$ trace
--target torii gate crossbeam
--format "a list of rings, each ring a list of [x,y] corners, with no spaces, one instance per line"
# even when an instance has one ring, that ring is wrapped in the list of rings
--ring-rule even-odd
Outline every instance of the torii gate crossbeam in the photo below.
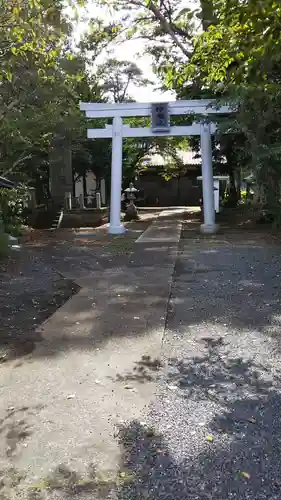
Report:
[[[113,123],[102,129],[88,129],[88,138],[112,138],[111,194],[109,234],[124,234],[125,229],[120,220],[121,206],[122,174],[122,141],[124,137],[179,136],[200,135],[201,143],[204,222],[201,226],[201,231],[205,233],[215,233],[217,228],[215,220],[213,180],[211,135],[216,131],[216,124],[202,120],[191,125],[177,126],[170,126],[165,130],[155,130],[145,127],[133,128],[123,123],[123,117],[142,116],[150,116],[152,112],[152,103],[131,103],[80,103],[80,110],[85,112],[87,118],[113,118]],[[168,103],[169,115],[202,115],[206,116],[215,114],[228,113],[233,111],[226,106],[215,108],[215,100],[181,100]]]

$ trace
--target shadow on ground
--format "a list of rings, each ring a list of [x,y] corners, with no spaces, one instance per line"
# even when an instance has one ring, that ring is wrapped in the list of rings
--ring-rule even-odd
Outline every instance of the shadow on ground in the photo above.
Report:
[[[226,361],[220,354],[218,345],[210,345],[207,339],[205,356],[197,357],[187,365],[180,361],[172,359],[168,361],[179,373],[168,378],[168,384],[172,382],[178,386],[178,397],[203,402],[215,398],[221,408],[212,419],[207,429],[198,426],[187,430],[183,424],[181,431],[184,435],[188,431],[191,437],[196,432],[196,445],[194,449],[194,436],[190,441],[190,447],[183,448],[181,457],[175,457],[171,449],[169,434],[163,435],[153,422],[149,424],[134,421],[120,427],[117,435],[122,453],[118,474],[114,476],[109,471],[100,475],[97,467],[89,462],[89,471],[82,475],[62,465],[54,470],[49,476],[29,486],[26,498],[40,500],[47,499],[90,499],[103,500],[107,499],[128,500],[185,500],[189,498],[196,500],[222,500],[226,499],[253,500],[279,500],[281,493],[281,454],[280,450],[281,434],[281,424],[280,417],[281,398],[276,389],[281,386],[278,376],[272,381],[267,380],[264,368],[251,361],[246,362],[237,357]],[[173,433],[174,422],[171,422],[169,433]],[[185,384],[179,383],[184,376]]]
[[[241,500],[278,500],[281,495],[281,454],[280,450],[281,432],[281,425],[279,416],[281,401],[279,390],[281,380],[279,376],[272,377],[264,366],[229,355],[228,359],[220,350],[219,345],[212,344],[212,339],[205,339],[205,354],[188,361],[170,359],[169,363],[173,366],[173,374],[168,377],[166,382],[176,388],[176,397],[188,401],[193,400],[197,403],[215,401],[218,409],[208,425],[202,428],[199,421],[194,427],[186,428],[184,423],[177,433],[190,436],[190,444],[184,439],[185,448],[174,455],[170,445],[174,431],[172,421],[168,432],[164,435],[136,421],[121,430],[120,441],[124,451],[122,468],[127,471],[131,480],[120,489],[118,498],[124,500],[160,499],[181,500],[188,498],[204,500],[220,500],[233,498]]]
[[[55,271],[30,250],[25,250],[11,256],[11,258],[0,262],[0,365],[6,361],[18,359],[33,352],[36,344],[40,339],[40,335],[36,332],[36,328],[59,308],[74,294],[79,290],[78,286]]]
[[[277,347],[280,342],[281,311],[280,292],[280,247],[256,242],[243,237],[241,242],[218,239],[204,240],[183,239],[180,244],[174,274],[172,291],[168,311],[168,321],[171,328],[184,335],[189,327],[206,323],[240,331],[253,330],[274,339]],[[135,245],[132,252],[108,256],[107,250],[91,255],[87,249],[81,262],[81,251],[75,250],[76,254],[71,250],[70,260],[72,267],[88,285],[89,289],[85,292],[89,299],[80,303],[79,310],[70,310],[66,320],[62,319],[62,327],[67,329],[62,337],[50,339],[50,354],[72,347],[79,349],[94,349],[113,337],[145,335],[148,330],[156,329],[164,318],[169,297],[169,285],[161,281],[162,269],[169,266],[174,249],[166,245],[153,243],[149,245]],[[54,263],[55,267],[62,271],[69,269],[69,261],[61,255],[55,254]],[[69,336],[67,332],[75,330],[80,323],[81,333],[76,336]]]
[[[138,222],[132,225],[127,237],[109,237],[105,234],[100,238],[81,239],[48,243],[46,247],[34,250],[48,267],[56,269],[71,279],[76,278],[87,287],[87,300],[81,300],[77,309],[70,309],[61,320],[61,330],[64,334],[49,339],[49,350],[43,355],[53,355],[69,348],[82,349],[94,349],[114,337],[144,335],[149,330],[157,329],[166,314],[170,286],[161,282],[162,270],[169,266],[174,249],[164,244],[133,244],[136,238],[149,223]],[[202,239],[197,233],[196,238],[185,233],[186,228],[198,227],[198,214],[188,214],[189,222],[185,225],[178,251],[172,294],[168,311],[168,323],[183,335],[189,327],[207,322],[241,330],[254,329],[273,338],[278,344],[281,318],[280,285],[281,270],[279,263],[280,247],[257,241],[243,231],[235,241],[225,235]],[[20,355],[30,353],[34,347],[34,341],[41,337],[30,334],[29,341],[17,338],[17,344],[20,348]],[[1,339],[2,345],[9,341],[11,331],[8,321]],[[45,284],[44,275],[39,268],[35,271],[42,284],[38,289],[39,299]],[[17,316],[39,325],[31,313],[27,319],[19,306]],[[25,298],[34,303],[38,299],[29,295],[37,292],[31,289],[25,291]],[[19,282],[14,284],[20,297],[22,293]],[[6,296],[7,310],[13,305],[10,299]],[[79,335],[71,335],[76,329],[80,331]],[[14,357],[19,356],[16,348]]]
[[[118,374],[114,380],[118,382],[138,382],[142,384],[153,382],[159,380],[161,372],[163,365],[162,361],[158,358],[152,358],[148,355],[143,355],[140,360],[134,363],[133,370],[131,371],[120,374]]]
[[[212,324],[216,327],[220,325],[225,329],[236,330],[239,337],[239,332],[257,332],[275,340],[275,347],[281,347],[280,327],[281,321],[280,281],[281,274],[280,257],[281,247],[276,245],[267,245],[257,240],[250,240],[245,237],[233,242],[230,237],[222,240],[218,236],[217,240],[192,242],[188,239],[183,239],[180,244],[177,262],[175,267],[174,280],[170,306],[169,323],[171,331],[174,327],[183,336],[189,327],[204,324]]]

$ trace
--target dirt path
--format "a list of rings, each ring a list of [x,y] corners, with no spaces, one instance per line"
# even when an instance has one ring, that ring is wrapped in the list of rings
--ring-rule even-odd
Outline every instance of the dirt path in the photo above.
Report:
[[[45,260],[41,258],[36,251],[29,249],[14,254],[12,258],[0,265],[0,363],[5,363],[10,360],[19,359],[23,356],[32,352],[35,346],[35,342],[39,340],[39,336],[35,329],[68,300],[79,288],[75,283],[67,279],[58,273],[51,267],[45,264]]]

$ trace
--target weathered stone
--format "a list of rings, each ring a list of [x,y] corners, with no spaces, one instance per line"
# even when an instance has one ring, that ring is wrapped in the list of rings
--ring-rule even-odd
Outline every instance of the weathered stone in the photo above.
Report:
[[[139,218],[137,210],[137,207],[133,204],[129,204],[127,207],[125,216],[125,220],[128,221],[140,219]]]
[[[60,204],[64,204],[65,193],[69,192],[72,193],[73,187],[72,162],[72,155],[70,142],[66,137],[57,135],[53,139],[49,152],[49,165],[50,187],[51,196],[55,203]]]

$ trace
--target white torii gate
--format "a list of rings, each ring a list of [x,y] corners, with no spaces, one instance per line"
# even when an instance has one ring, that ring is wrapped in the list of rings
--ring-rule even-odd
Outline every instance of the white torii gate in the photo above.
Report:
[[[230,107],[223,106],[218,109],[214,108],[215,100],[201,100],[180,100],[168,103],[138,103],[134,102],[126,103],[80,103],[80,110],[85,112],[87,118],[113,118],[113,125],[107,125],[102,129],[88,129],[88,138],[112,138],[111,186],[110,215],[109,234],[124,234],[125,229],[120,220],[121,206],[122,176],[122,141],[124,137],[178,136],[200,135],[201,143],[203,194],[204,222],[201,226],[201,231],[205,233],[215,233],[217,229],[215,219],[213,183],[212,154],[211,136],[216,130],[216,124],[205,121],[195,122],[191,125],[171,126],[166,122],[152,128],[144,127],[134,128],[122,123],[124,117],[153,116],[153,107],[157,106],[166,112],[166,116],[175,115],[186,115],[195,114],[208,116],[208,114],[231,113]]]

